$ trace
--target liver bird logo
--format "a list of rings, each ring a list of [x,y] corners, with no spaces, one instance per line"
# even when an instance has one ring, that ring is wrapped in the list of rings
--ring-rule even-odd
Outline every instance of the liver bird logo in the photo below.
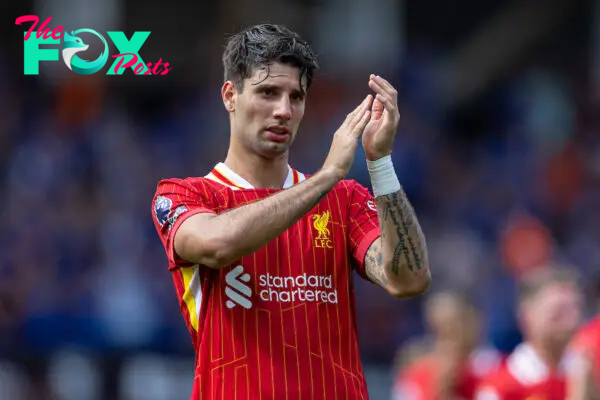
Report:
[[[316,214],[313,215],[313,224],[314,228],[318,231],[318,237],[315,239],[329,239],[330,232],[327,226],[329,222],[330,216],[330,211],[326,211],[321,214],[322,215]]]

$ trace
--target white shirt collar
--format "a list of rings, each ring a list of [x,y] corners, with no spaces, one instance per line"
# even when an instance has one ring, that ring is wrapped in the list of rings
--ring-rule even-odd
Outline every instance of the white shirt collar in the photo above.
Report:
[[[221,162],[216,165],[211,173],[205,176],[206,178],[226,186],[234,190],[247,189],[255,189],[252,185],[234,171],[224,163]],[[302,173],[293,169],[288,165],[288,174],[284,183],[283,188],[286,189],[306,179]]]
[[[516,347],[516,348],[507,360],[507,367],[512,376],[523,385],[530,386],[538,384],[547,379],[550,374],[550,369],[547,365],[536,352],[534,348],[529,343],[522,343]],[[564,372],[565,366],[563,360],[558,369]]]

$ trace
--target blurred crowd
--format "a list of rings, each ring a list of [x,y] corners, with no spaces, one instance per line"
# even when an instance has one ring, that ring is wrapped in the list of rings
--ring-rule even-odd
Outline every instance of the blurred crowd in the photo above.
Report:
[[[0,57],[0,183],[5,200],[0,215],[0,358],[25,366],[31,379],[39,379],[37,361],[64,349],[80,349],[105,358],[115,354],[151,353],[185,358],[193,356],[188,333],[180,315],[166,259],[151,220],[150,204],[157,182],[162,178],[204,175],[225,157],[228,141],[228,121],[220,99],[220,81],[214,78],[210,84],[143,88],[130,97],[115,95],[106,77],[70,75],[55,85],[42,85],[43,78],[19,76],[21,66]],[[515,315],[515,284],[522,271],[553,260],[574,266],[580,273],[584,293],[593,299],[600,270],[600,94],[588,80],[590,70],[546,68],[543,62],[521,67],[474,102],[454,110],[439,99],[436,51],[423,44],[407,48],[401,65],[379,73],[390,80],[400,91],[401,122],[393,156],[397,173],[421,220],[430,251],[433,285],[428,296],[401,302],[356,277],[362,358],[366,365],[390,369],[398,348],[425,333],[423,301],[433,293],[450,290],[468,294],[482,311],[484,341],[504,353],[511,350],[522,340]],[[308,96],[306,116],[292,150],[290,164],[304,173],[314,173],[324,160],[333,132],[366,91],[369,68],[367,59],[361,68],[344,75],[318,74]],[[359,150],[350,178],[369,186],[364,154]],[[596,311],[597,302],[587,301],[585,318]],[[207,61],[219,63],[218,50]]]

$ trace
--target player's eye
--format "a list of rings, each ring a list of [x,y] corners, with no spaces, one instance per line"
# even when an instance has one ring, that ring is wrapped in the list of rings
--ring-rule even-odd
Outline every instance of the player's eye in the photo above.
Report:
[[[275,91],[273,89],[269,88],[265,88],[263,91],[263,95],[267,97],[270,97],[274,95],[275,93]]]
[[[290,96],[293,101],[300,101],[305,97],[300,93],[294,93]]]

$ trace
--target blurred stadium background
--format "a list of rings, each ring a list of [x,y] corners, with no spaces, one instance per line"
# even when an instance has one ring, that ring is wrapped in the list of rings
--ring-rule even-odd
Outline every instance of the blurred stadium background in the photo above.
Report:
[[[448,289],[468,293],[485,315],[485,341],[507,353],[521,340],[514,313],[514,290],[519,271],[553,260],[574,265],[581,272],[591,314],[597,305],[593,284],[600,271],[600,0],[443,1],[435,0],[282,0],[169,2],[153,0],[40,0],[2,3],[0,57],[0,182],[3,199],[0,215],[0,399],[88,399],[165,400],[189,398],[193,373],[193,350],[177,304],[166,260],[151,220],[150,201],[159,178],[203,175],[226,155],[229,125],[220,100],[222,46],[227,35],[256,22],[274,22],[288,25],[313,43],[322,64],[309,95],[306,116],[291,155],[291,165],[309,174],[320,167],[335,129],[366,91],[369,72],[388,77],[399,90],[402,120],[393,156],[399,177],[418,213],[428,239],[434,282],[431,292]],[[95,75],[81,76],[69,71],[62,61],[40,63],[40,76],[23,75],[23,33],[31,24],[17,27],[15,18],[28,14],[54,18],[48,27],[90,28],[102,33],[112,30],[153,32],[139,52],[146,62],[167,61],[173,69],[165,76],[105,76],[108,65]],[[399,302],[372,285],[357,280],[357,297],[362,354],[373,399],[389,399],[396,350],[424,334],[423,303],[427,296]],[[359,152],[351,177],[369,185],[363,154]],[[91,60],[101,52],[93,42],[88,53]]]

